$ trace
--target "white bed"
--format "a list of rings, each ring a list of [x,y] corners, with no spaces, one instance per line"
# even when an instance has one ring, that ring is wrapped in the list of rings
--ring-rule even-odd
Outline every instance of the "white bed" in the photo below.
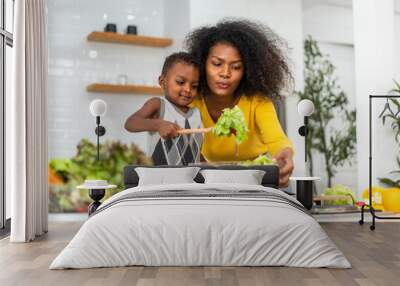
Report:
[[[295,199],[278,190],[256,185],[224,184],[204,184],[192,183],[171,185],[143,186],[128,189],[110,198],[100,206],[94,215],[87,220],[72,240],[51,264],[50,269],[107,267],[135,265],[158,266],[275,266],[350,268],[350,264],[316,221]]]

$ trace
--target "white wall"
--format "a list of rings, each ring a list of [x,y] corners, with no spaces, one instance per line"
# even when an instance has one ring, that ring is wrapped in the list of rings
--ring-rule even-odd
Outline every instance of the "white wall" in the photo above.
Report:
[[[168,0],[169,4],[164,6],[164,33],[166,37],[173,38],[173,45],[172,45],[166,49],[168,54],[173,52],[183,50],[183,42],[185,37],[190,29],[190,1],[174,0]],[[178,6],[180,13],[177,13]]]
[[[321,1],[304,0],[303,8],[303,23],[304,35],[311,35],[319,42],[331,43],[337,45],[342,44],[353,45],[353,19],[351,1],[349,0],[349,5],[342,6],[330,4],[325,1],[319,0]]]
[[[373,178],[388,177],[399,179],[398,174],[394,175],[389,173],[394,170],[398,170],[399,168],[396,162],[396,157],[399,156],[399,144],[395,142],[394,136],[395,132],[390,127],[390,120],[383,126],[382,121],[377,118],[383,109],[386,102],[383,98],[378,100],[374,100],[373,108],[373,113],[376,120],[372,130],[373,138],[375,138],[373,145]],[[387,77],[381,85],[379,90],[386,94],[394,85],[392,79],[394,79],[400,82],[400,31],[400,0],[394,2],[395,10],[393,22],[394,22],[394,35],[392,35],[392,41],[395,46],[391,48],[392,52],[391,58],[386,60],[392,63],[390,66],[385,65],[384,70],[386,71],[377,73],[377,80],[382,82],[381,76],[385,76]],[[377,180],[373,180],[373,184],[379,184]]]
[[[90,93],[86,92],[86,86],[93,82],[115,82],[119,74],[127,74],[129,83],[148,84],[157,84],[157,79],[166,53],[164,49],[147,47],[89,42],[85,39],[91,31],[102,31],[106,23],[116,23],[119,32],[123,32],[128,24],[138,25],[138,34],[158,36],[164,36],[164,1],[160,0],[147,1],[143,0],[132,1],[126,0],[119,0],[117,6],[115,1],[101,0],[89,0],[83,1],[60,0],[48,2],[49,90],[48,110],[49,114],[49,158],[60,157],[72,157],[76,152],[76,146],[81,138],[89,138],[95,143],[95,120],[89,113],[88,107],[91,100],[95,98],[103,98],[108,104],[108,111],[102,123],[108,130],[101,140],[113,139],[137,143],[145,151],[146,145],[144,134],[130,134],[123,129],[124,120],[142,105],[148,96],[128,94],[106,94]]]
[[[400,35],[400,0],[396,0],[395,3],[395,36],[396,34],[395,39],[395,51],[399,51],[400,51],[400,36],[397,36]],[[396,81],[400,81],[400,53],[398,52],[396,52],[395,55],[395,78],[398,80]]]
[[[359,110],[357,121],[357,132],[358,164],[359,162],[358,174],[359,188],[360,190],[368,186],[368,153],[369,149],[368,140],[368,95],[373,94],[386,94],[393,86],[392,78],[394,78],[395,54],[397,52],[394,48],[395,44],[394,13],[394,1],[390,0],[379,1],[377,0],[353,0],[354,14],[354,32],[355,54],[356,80],[357,110]],[[394,164],[398,149],[393,144],[393,135],[389,134],[387,129],[381,127],[381,122],[376,118],[383,105],[384,101],[376,100],[374,105],[373,114],[376,119],[373,120],[373,178],[385,176]],[[377,184],[374,179],[373,184]]]
[[[349,102],[348,110],[354,109],[356,105],[355,88],[354,81],[355,77],[354,62],[353,33],[353,19],[351,1],[344,1],[336,3],[335,1],[328,1],[304,0],[303,5],[303,27],[304,39],[310,34],[318,43],[322,53],[327,55],[336,68],[335,75],[338,79],[338,83],[348,96]],[[346,185],[357,192],[357,161],[355,157],[351,166],[347,164],[345,166],[337,168],[337,173],[332,181],[333,184],[337,183]],[[323,191],[327,184],[327,178],[325,170],[325,165],[323,156],[316,152],[313,153],[314,165],[314,175],[321,177],[323,179],[317,182],[317,187],[319,192]],[[344,121],[337,117],[332,120],[331,125],[327,129],[331,127],[341,131]]]

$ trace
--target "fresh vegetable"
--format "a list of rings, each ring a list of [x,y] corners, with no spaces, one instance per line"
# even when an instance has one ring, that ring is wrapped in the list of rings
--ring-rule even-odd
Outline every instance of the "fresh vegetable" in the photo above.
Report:
[[[356,202],[356,198],[355,194],[349,187],[339,184],[335,184],[330,188],[326,188],[323,194],[326,195],[349,195],[349,199],[341,199],[329,201],[325,202],[328,204],[335,205],[352,205]]]
[[[243,113],[239,107],[235,106],[233,109],[227,108],[223,109],[223,112],[212,131],[214,135],[219,136],[230,136],[234,133],[236,136],[236,140],[237,144],[240,144],[247,139],[247,135],[248,129]]]
[[[255,165],[267,165],[274,164],[274,163],[273,159],[269,156],[265,155],[259,155],[256,159],[252,160],[247,160],[242,163],[242,165],[246,166]]]
[[[51,174],[49,183],[50,199],[50,203],[49,207],[51,212],[65,212],[80,209],[91,202],[87,190],[79,190],[75,187],[81,184],[87,179],[101,179],[106,180],[111,184],[119,186],[115,189],[107,190],[105,198],[106,198],[123,189],[123,168],[127,165],[133,164],[140,165],[151,165],[151,160],[134,144],[127,145],[117,141],[106,141],[100,145],[100,160],[97,162],[96,155],[97,149],[95,144],[86,139],[82,139],[77,146],[77,153],[74,157],[70,158],[51,159],[49,162],[49,173]]]

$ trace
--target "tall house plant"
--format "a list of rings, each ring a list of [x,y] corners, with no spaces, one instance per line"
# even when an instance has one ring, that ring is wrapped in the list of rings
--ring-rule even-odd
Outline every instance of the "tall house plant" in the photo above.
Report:
[[[324,159],[325,170],[328,180],[328,187],[331,187],[333,178],[337,171],[337,166],[342,166],[346,163],[351,164],[356,152],[356,110],[348,110],[348,98],[337,82],[335,75],[335,66],[331,63],[326,55],[322,54],[316,41],[309,36],[304,43],[305,69],[305,84],[304,91],[297,93],[301,99],[308,99],[314,102],[315,107],[315,111],[310,117],[308,128],[307,145],[307,154],[310,162],[309,167],[310,174],[313,175],[313,151],[321,153]],[[331,122],[337,116],[341,116],[343,120],[343,124],[339,130],[329,126]]]

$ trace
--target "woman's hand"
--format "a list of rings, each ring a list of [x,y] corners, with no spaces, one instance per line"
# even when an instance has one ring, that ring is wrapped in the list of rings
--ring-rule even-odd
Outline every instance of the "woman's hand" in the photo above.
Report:
[[[158,124],[158,132],[163,139],[168,139],[177,137],[179,135],[177,131],[180,129],[181,129],[180,126],[172,122],[166,121],[164,120],[160,120]]]
[[[292,149],[287,147],[281,150],[274,156],[274,160],[275,160],[280,170],[279,177],[280,175],[279,181],[279,185],[282,187],[287,187],[289,183],[289,178],[292,173],[294,168],[293,159],[293,151]]]

